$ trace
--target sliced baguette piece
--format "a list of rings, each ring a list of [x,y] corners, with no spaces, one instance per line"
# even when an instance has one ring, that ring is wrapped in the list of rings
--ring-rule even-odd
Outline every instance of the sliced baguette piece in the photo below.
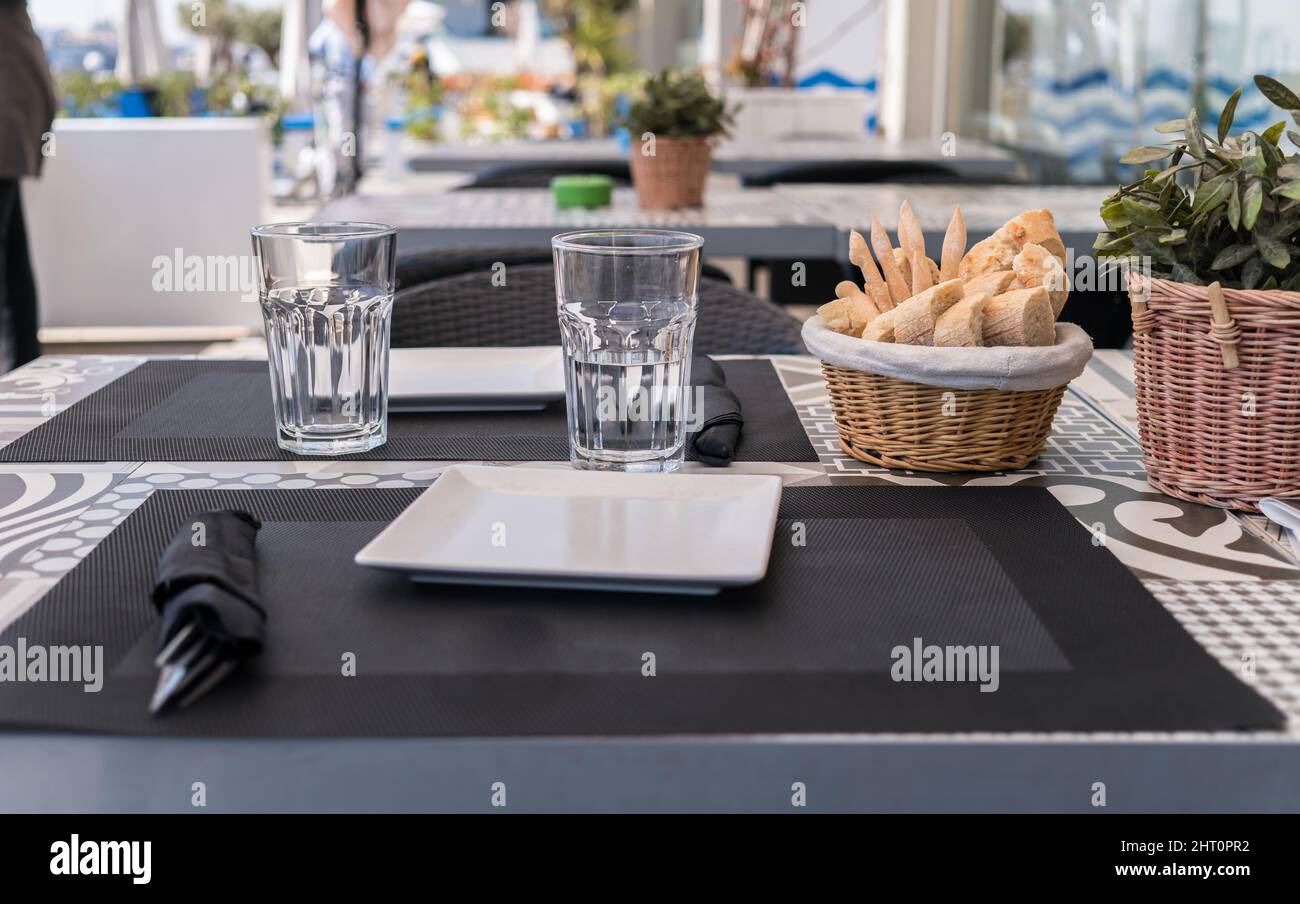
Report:
[[[1044,209],[1023,212],[1005,224],[994,235],[1008,241],[1021,251],[1027,244],[1037,244],[1043,247],[1060,261],[1063,267],[1067,260],[1067,253],[1056,226],[1051,211]]]
[[[985,346],[1051,346],[1055,340],[1055,330],[1050,298],[1045,288],[1035,287],[1006,293],[994,297],[987,302],[984,312],[983,338]]]
[[[960,207],[957,206],[947,228],[941,255],[940,275],[936,281],[942,282],[960,277],[959,269],[962,259],[966,253],[967,237],[967,229]]]
[[[852,319],[850,310],[851,304],[849,299],[840,298],[819,307],[817,313],[821,317],[828,328],[835,332],[847,335],[853,334],[851,327]]]
[[[837,298],[841,299],[850,297],[859,290],[855,283],[849,280],[845,280],[838,283],[835,287],[835,294]]]
[[[986,293],[975,295],[966,295],[939,317],[934,330],[934,345],[945,347],[975,347],[983,345],[983,324],[985,307],[992,296]]]
[[[861,290],[854,286],[854,293],[846,298],[849,303],[848,311],[850,319],[850,325],[849,334],[856,336],[860,336],[867,325],[881,313],[871,299]]]
[[[850,261],[861,270],[864,278],[864,289],[879,310],[884,311],[893,307],[893,300],[887,285],[873,259],[866,239],[857,230],[850,233]]]
[[[894,319],[898,308],[894,308],[879,315],[868,324],[862,334],[861,338],[874,341],[887,342],[895,342]]]
[[[934,344],[934,333],[939,317],[963,298],[964,283],[959,279],[942,283],[914,296],[895,309],[893,322],[896,343],[929,346]]]
[[[1016,279],[1015,273],[1011,270],[990,272],[966,280],[965,295],[988,294],[994,296],[1010,291],[1010,286]]]
[[[1043,246],[1029,242],[1013,260],[1013,268],[1018,282],[1026,288],[1041,287],[1047,289],[1052,306],[1054,318],[1058,318],[1068,298],[1068,283],[1062,262]]]
[[[988,273],[1012,270],[1013,261],[1020,248],[1007,238],[995,234],[974,245],[962,260],[959,266],[959,277],[965,279],[971,279]]]
[[[906,283],[896,262],[888,234],[873,213],[872,220],[871,243],[894,304],[900,304],[911,296],[910,284]]]

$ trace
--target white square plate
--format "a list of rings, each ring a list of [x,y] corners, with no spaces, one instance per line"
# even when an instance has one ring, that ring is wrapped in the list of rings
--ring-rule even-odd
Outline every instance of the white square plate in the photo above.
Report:
[[[389,408],[394,412],[477,410],[518,410],[537,409],[564,397],[563,357],[559,346],[531,347],[405,348],[391,349],[389,365]]]
[[[456,465],[447,469],[425,493],[355,557],[357,564],[407,573],[416,580],[456,583],[710,594],[721,588],[758,582],[766,573],[781,492],[780,477],[761,475],[634,474],[539,468]]]

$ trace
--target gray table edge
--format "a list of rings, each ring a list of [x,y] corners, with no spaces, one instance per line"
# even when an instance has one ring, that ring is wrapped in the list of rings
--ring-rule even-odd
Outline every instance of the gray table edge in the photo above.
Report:
[[[827,223],[739,226],[691,226],[688,230],[704,237],[706,255],[729,257],[756,257],[773,256],[836,259],[838,239],[835,228]],[[552,236],[568,230],[557,226],[474,227],[466,226],[451,228],[399,225],[399,245],[402,249],[447,246],[483,245],[490,246],[527,245],[549,246]]]
[[[234,740],[137,738],[70,735],[9,735],[0,740],[0,812],[195,812],[196,783],[201,783],[206,812],[491,812],[494,786],[503,783],[507,812],[1227,812],[1300,812],[1300,743],[1278,735],[1275,742],[1208,741],[981,740],[929,741],[912,737],[573,739],[434,739]],[[1094,806],[1097,782],[1105,784],[1106,807]],[[800,782],[807,807],[793,806]]]

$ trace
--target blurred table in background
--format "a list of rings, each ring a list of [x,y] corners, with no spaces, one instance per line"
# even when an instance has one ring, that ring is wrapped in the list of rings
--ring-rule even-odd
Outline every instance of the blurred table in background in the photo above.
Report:
[[[969,186],[881,184],[869,185],[780,185],[773,188],[709,189],[705,208],[670,211],[642,211],[631,189],[615,190],[612,207],[599,210],[557,210],[548,189],[485,189],[465,191],[349,196],[328,204],[313,219],[375,221],[396,225],[403,247],[439,244],[499,245],[548,243],[553,234],[569,230],[619,227],[684,229],[704,235],[707,254],[718,256],[848,259],[848,231],[869,228],[873,212],[889,230],[894,230],[901,201],[909,200],[926,234],[932,256],[938,257],[943,235],[955,206],[961,204],[972,244],[1026,209],[1050,208],[1066,245],[1078,254],[1089,253],[1098,231],[1104,228],[1098,209],[1111,190],[1103,186]]]
[[[632,189],[615,190],[611,208],[596,210],[557,210],[549,189],[483,189],[468,191],[397,195],[351,195],[331,203],[316,214],[315,221],[363,221],[389,223],[399,229],[399,249],[408,250],[439,245],[548,245],[553,235],[572,230],[607,228],[641,228],[682,229],[704,236],[707,254],[718,256],[805,256],[811,258],[834,258],[836,235],[829,222],[800,205],[785,202],[768,189],[710,189],[706,208],[674,211],[641,211]]]
[[[941,164],[972,180],[1008,180],[1020,178],[1023,170],[1016,156],[1003,148],[973,139],[959,138],[952,144],[953,156],[945,156],[942,139],[890,142],[875,136],[864,135],[856,139],[830,138],[795,138],[764,142],[724,141],[715,149],[712,170],[746,177],[762,175],[776,167],[809,164],[848,164],[872,160],[897,164]],[[508,164],[543,163],[587,164],[595,168],[626,160],[628,155],[615,138],[493,143],[445,143],[411,142],[407,145],[410,168],[418,172],[477,172]]]
[[[955,207],[961,205],[971,245],[982,239],[1025,210],[1044,208],[1051,210],[1065,246],[1077,255],[1090,254],[1098,232],[1106,229],[1100,215],[1101,202],[1115,189],[1108,186],[981,186],[880,184],[864,185],[779,185],[773,190],[783,201],[783,207],[797,207],[834,227],[841,236],[836,240],[837,258],[848,260],[847,234],[852,230],[869,231],[873,212],[891,233],[896,230],[899,209],[904,199],[910,203],[926,236],[928,252],[937,260],[940,255],[943,237]]]

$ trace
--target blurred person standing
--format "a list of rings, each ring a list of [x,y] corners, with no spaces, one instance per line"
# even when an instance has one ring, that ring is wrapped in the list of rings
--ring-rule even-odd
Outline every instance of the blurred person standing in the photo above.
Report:
[[[309,38],[309,52],[312,60],[317,178],[321,193],[330,198],[353,192],[362,171],[362,139],[365,126],[363,61],[369,58],[371,74],[383,70],[376,64],[392,50],[396,40],[397,22],[410,0],[322,0],[322,22]]]
[[[43,147],[59,102],[40,39],[33,29],[25,0],[0,0],[0,372],[25,363],[39,356],[37,300],[21,203],[19,179],[39,175],[43,160]]]

